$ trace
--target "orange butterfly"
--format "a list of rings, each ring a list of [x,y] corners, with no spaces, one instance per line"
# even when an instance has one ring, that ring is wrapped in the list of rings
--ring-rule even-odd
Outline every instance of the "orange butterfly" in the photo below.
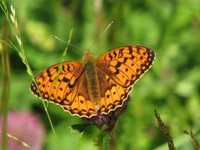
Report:
[[[124,102],[126,101],[134,83],[150,68],[154,60],[155,56],[154,52],[150,49],[143,46],[135,45],[131,45],[127,46],[124,46],[110,50],[110,51],[97,58],[88,50],[85,51],[83,57],[82,61],[73,61],[60,63],[52,66],[44,70],[35,77],[38,87],[38,89],[34,81],[31,85],[31,90],[35,95],[40,96],[44,99],[58,104],[71,114],[83,117],[89,118],[103,114],[109,114],[109,112],[113,111],[117,108],[122,107]]]

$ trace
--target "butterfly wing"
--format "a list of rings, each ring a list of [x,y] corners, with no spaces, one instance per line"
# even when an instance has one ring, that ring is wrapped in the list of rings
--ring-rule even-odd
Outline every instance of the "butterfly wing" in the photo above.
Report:
[[[98,80],[100,84],[99,86],[101,94],[101,98],[98,100],[100,101],[98,105],[94,105],[92,100],[90,98],[88,89],[89,84],[85,74],[83,71],[83,73],[73,89],[77,93],[74,97],[73,103],[70,105],[63,105],[64,109],[71,113],[72,115],[76,115],[81,117],[90,118],[93,116],[95,116],[103,114],[107,114],[112,111],[119,107],[121,107],[128,96],[128,94],[131,90],[132,87],[125,88],[119,85],[111,78],[103,72],[101,70],[97,70],[97,72]],[[66,99],[70,99],[70,96],[69,98]]]
[[[154,60],[155,56],[154,52],[150,49],[143,46],[135,45],[133,46],[125,46],[113,49],[101,56],[97,59],[97,67],[104,72],[117,83],[123,87],[127,87],[132,86],[135,82],[137,80],[144,74],[144,72],[148,70],[151,66]]]
[[[35,77],[35,82],[36,80],[37,86],[33,81],[30,88],[33,93],[37,96],[40,97],[40,95],[43,99],[62,105],[69,105],[73,102],[74,98],[76,95],[78,90],[75,85],[81,76],[83,69],[81,62],[65,62],[61,64],[54,65],[44,70]]]
[[[128,97],[128,95],[130,92],[135,81],[139,79],[143,73],[149,69],[153,62],[155,55],[153,51],[148,48],[141,46],[135,45],[137,46],[126,46],[113,49],[101,56],[97,59],[97,63],[96,65],[98,69],[98,77],[100,85],[101,96],[99,113],[103,114],[107,114],[111,111],[114,111],[116,108],[121,107]]]
[[[90,99],[89,97],[88,90],[88,85],[83,66],[82,66],[81,62],[64,62],[66,63],[54,65],[44,70],[35,77],[39,90],[38,90],[36,85],[33,81],[30,88],[33,93],[39,97],[41,96],[43,99],[54,103],[58,104],[68,112],[73,115],[84,117],[88,118],[92,116],[97,115],[97,111],[94,105]]]
[[[91,118],[89,117],[96,116],[97,114],[97,108],[95,108],[95,106],[89,96],[87,79],[86,78],[84,71],[80,78],[78,82],[76,83],[74,91],[77,91],[76,94],[73,99],[74,99],[72,104],[70,105],[63,105],[64,109],[69,112],[71,113],[69,114],[76,115],[82,117]],[[70,97],[69,98],[70,100]]]
[[[122,86],[117,83],[109,76],[104,72],[100,70],[98,70],[98,77],[100,85],[100,89],[101,95],[100,103],[99,114],[107,114],[112,111],[119,107],[122,107],[123,104],[128,97],[128,95],[130,92],[132,88],[131,86],[127,88],[122,87]]]

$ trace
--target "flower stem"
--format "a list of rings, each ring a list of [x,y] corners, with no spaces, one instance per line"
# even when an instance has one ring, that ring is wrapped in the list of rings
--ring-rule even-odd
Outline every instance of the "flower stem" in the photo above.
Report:
[[[111,136],[111,132],[105,132],[103,138],[102,146],[103,150],[109,150],[110,148],[110,142]]]

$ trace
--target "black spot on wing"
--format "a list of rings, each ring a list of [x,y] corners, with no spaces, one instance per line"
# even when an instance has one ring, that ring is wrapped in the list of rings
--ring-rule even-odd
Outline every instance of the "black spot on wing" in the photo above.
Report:
[[[118,68],[121,66],[121,62],[118,61],[116,65],[114,66]]]
[[[63,78],[63,82],[69,82],[69,79],[65,77]]]

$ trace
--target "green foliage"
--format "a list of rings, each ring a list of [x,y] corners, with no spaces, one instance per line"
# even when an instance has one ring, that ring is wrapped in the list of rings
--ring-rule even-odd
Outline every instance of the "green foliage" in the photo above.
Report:
[[[182,132],[188,129],[192,129],[196,135],[198,142],[200,136],[199,132],[200,128],[200,115],[199,111],[200,105],[200,53],[199,49],[200,45],[200,7],[200,2],[197,0],[186,1],[176,0],[169,1],[157,0],[152,1],[148,0],[106,1],[99,0],[75,1],[70,0],[56,1],[35,0],[34,2],[30,0],[13,0],[9,2],[15,6],[18,22],[18,26],[25,54],[30,65],[36,74],[43,69],[60,62],[66,44],[51,36],[54,35],[67,42],[72,28],[73,32],[71,43],[76,46],[69,46],[65,60],[81,60],[83,50],[89,47],[98,38],[91,50],[97,57],[110,49],[116,47],[131,44],[140,44],[152,48],[156,53],[156,60],[152,67],[135,85],[131,95],[127,110],[119,119],[113,132],[112,137],[114,139],[111,146],[118,150],[127,149],[152,149],[156,148],[160,150],[167,149],[166,140],[158,128],[154,114],[154,108],[160,113],[162,118],[168,126],[174,140],[175,146],[179,149],[187,148],[192,150],[192,144],[189,137]],[[46,128],[47,138],[45,148],[47,150],[53,149],[57,146],[48,121],[43,109],[41,102],[30,93],[28,89],[32,79],[28,75],[24,65],[19,57],[17,52],[10,48],[9,52],[11,68],[11,87],[9,109],[13,111],[27,110],[36,112],[41,116]],[[72,124],[82,122],[76,117],[72,117],[57,106],[50,105],[48,108],[62,149],[98,149],[94,142],[95,137],[99,137],[99,131],[95,129],[91,131],[86,130],[80,138],[78,133],[73,133],[66,127]],[[4,30],[3,21],[4,15],[0,12],[0,31]],[[98,39],[101,34],[106,28],[111,21],[115,21],[112,25],[102,37]]]

